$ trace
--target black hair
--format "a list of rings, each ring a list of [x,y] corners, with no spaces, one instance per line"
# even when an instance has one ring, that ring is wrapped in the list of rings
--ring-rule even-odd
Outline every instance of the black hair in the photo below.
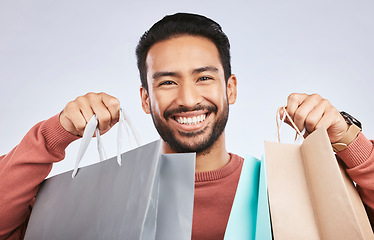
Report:
[[[230,50],[230,44],[228,38],[218,23],[204,16],[190,13],[177,13],[173,15],[168,15],[153,25],[149,30],[144,33],[140,39],[136,49],[137,62],[142,86],[148,91],[146,58],[151,47],[158,42],[182,35],[200,36],[211,40],[217,48],[220,56],[220,60],[223,67],[226,83],[231,75]]]

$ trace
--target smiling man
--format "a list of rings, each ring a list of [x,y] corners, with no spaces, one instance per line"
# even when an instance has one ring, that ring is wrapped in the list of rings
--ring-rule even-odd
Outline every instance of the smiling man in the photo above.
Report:
[[[197,152],[195,183],[195,197],[192,235],[192,239],[222,239],[224,234],[234,197],[243,159],[234,154],[230,154],[226,151],[224,130],[228,119],[229,105],[234,103],[236,99],[236,76],[231,74],[229,47],[228,39],[219,26],[205,17],[186,14],[179,14],[172,16],[166,17],[145,33],[141,39],[137,48],[138,63],[142,84],[140,91],[143,109],[146,113],[151,114],[154,124],[163,141],[163,153],[188,152]]]
[[[179,152],[196,152],[205,160],[197,165],[197,172],[221,168],[228,163],[229,156],[225,149],[224,129],[228,119],[228,104],[234,103],[236,99],[236,80],[234,74],[225,80],[223,67],[220,60],[218,51],[213,42],[206,38],[194,36],[179,36],[154,44],[148,53],[146,61],[147,70],[147,85],[141,86],[141,96],[143,109],[147,113],[151,113],[156,128],[164,141],[164,153]]]
[[[225,145],[225,128],[229,113],[229,105],[235,103],[237,92],[237,78],[231,73],[230,58],[230,45],[227,37],[217,23],[203,16],[192,14],[180,13],[163,18],[141,37],[136,51],[141,81],[140,95],[143,109],[147,114],[151,114],[154,124],[162,139],[164,153],[196,152],[195,194],[192,239],[223,239],[241,170],[243,158],[228,152]],[[18,146],[8,154],[0,157],[0,239],[19,239],[23,237],[32,205],[39,186],[51,169],[53,163],[63,159],[65,149],[68,144],[82,136],[86,124],[93,114],[97,115],[101,134],[105,133],[118,121],[119,101],[115,98],[104,93],[88,93],[67,104],[63,112],[34,126]],[[374,197],[374,161],[373,144],[361,133],[359,124],[349,115],[340,113],[326,100],[315,94],[290,94],[287,103],[287,111],[300,129],[306,129],[306,134],[322,127],[327,129],[331,143],[335,144],[337,153],[346,163],[351,178],[358,184],[357,188],[367,208],[369,215],[373,221]]]

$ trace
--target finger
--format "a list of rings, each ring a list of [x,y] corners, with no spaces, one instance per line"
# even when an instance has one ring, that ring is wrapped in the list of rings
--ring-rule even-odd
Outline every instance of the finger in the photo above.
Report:
[[[307,132],[310,133],[314,131],[315,130],[318,123],[322,118],[326,110],[329,106],[329,102],[328,101],[324,99],[320,99],[320,100],[317,104],[310,112],[307,116],[305,120],[305,127]]]
[[[111,123],[111,116],[109,112],[106,108],[105,105],[101,104],[100,106],[96,104],[96,105],[93,106],[93,110],[95,113],[97,117],[98,123],[98,127],[101,133],[105,132],[111,128],[110,121]]]
[[[291,94],[290,94],[287,100],[287,104],[286,108],[287,112],[293,120],[296,111],[297,109],[302,103],[308,95],[307,94],[293,93]]]
[[[338,110],[333,107],[331,107],[326,109],[323,116],[316,126],[315,129],[324,128],[326,129],[329,136],[331,142],[335,142],[339,140],[344,134],[347,130],[349,125],[345,122],[344,118],[342,122],[341,118],[342,118]]]
[[[87,122],[83,115],[82,114],[78,105],[76,102],[69,102],[63,111],[60,118],[61,125],[69,132],[75,135],[77,135],[82,136],[84,131],[85,125],[86,127]]]
[[[77,97],[75,101],[79,108],[80,113],[81,113],[84,118],[86,122],[86,123],[91,119],[94,114],[93,110],[92,109],[91,104],[88,98],[87,97],[88,94],[86,94],[86,95],[78,97]]]
[[[98,127],[101,133],[105,132],[110,129],[111,117],[111,115],[109,111],[105,105],[104,104],[101,97],[97,95],[90,99],[90,102],[92,110],[96,115],[98,122]]]
[[[333,117],[333,115],[328,111],[326,111],[321,118],[317,124],[316,123],[315,130],[321,128],[329,129],[327,128],[332,125],[334,120]]]
[[[120,103],[118,99],[114,97],[104,93],[102,93],[102,100],[104,104],[108,110],[111,116],[111,120],[110,125],[112,126],[117,123],[119,119],[119,115]]]
[[[308,132],[312,132],[313,130],[312,128],[316,125],[319,120],[320,119],[314,120],[310,121],[312,122],[307,122],[307,119],[310,113],[324,100],[320,95],[316,94],[311,94],[313,95],[304,95],[304,97],[303,102],[299,105],[294,114],[294,115],[293,119],[296,125],[299,129],[301,132],[305,127]],[[318,115],[321,110],[317,110],[316,114],[318,119]]]
[[[295,111],[293,119],[296,125],[299,129],[301,131],[305,128],[306,124],[306,120],[308,116],[318,104],[320,101],[320,97],[315,95],[308,95]]]

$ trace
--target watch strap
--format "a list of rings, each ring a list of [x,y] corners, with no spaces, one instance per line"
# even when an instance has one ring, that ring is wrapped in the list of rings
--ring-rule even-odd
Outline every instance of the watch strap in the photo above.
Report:
[[[332,143],[332,146],[335,152],[339,152],[342,151],[347,148],[348,145],[356,139],[361,130],[362,129],[354,124],[353,124],[351,125],[350,125],[347,131],[340,140],[334,143]]]

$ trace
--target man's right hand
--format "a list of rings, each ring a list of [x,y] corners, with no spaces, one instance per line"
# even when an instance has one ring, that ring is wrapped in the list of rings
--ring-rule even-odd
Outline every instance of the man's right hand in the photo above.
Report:
[[[118,99],[105,93],[87,93],[86,95],[78,97],[75,100],[68,103],[63,111],[60,115],[60,122],[63,128],[72,134],[78,136],[82,136],[87,123],[91,118],[95,113],[98,119],[100,134],[103,134],[110,130],[112,126],[116,124],[119,119],[119,115],[120,103]]]

